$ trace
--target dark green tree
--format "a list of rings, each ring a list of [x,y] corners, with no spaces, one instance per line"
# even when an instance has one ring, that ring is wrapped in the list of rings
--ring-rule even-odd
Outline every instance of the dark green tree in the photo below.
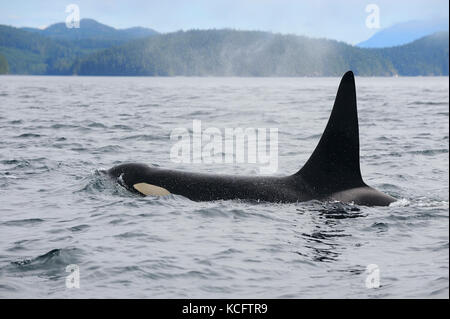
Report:
[[[9,68],[8,63],[6,59],[3,55],[0,54],[0,74],[8,74],[9,72]]]

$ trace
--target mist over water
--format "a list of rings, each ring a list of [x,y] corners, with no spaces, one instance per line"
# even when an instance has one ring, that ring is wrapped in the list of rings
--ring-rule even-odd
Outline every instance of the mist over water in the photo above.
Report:
[[[340,78],[161,78],[0,76],[0,292],[1,298],[78,298],[87,297],[202,298],[277,297],[298,298],[331,297],[376,298],[403,297],[448,298],[449,294],[449,176],[449,77],[385,78],[356,78],[359,113],[362,174],[368,184],[400,200],[389,207],[361,207],[336,203],[309,202],[294,204],[255,203],[239,201],[194,202],[176,195],[158,198],[135,196],[110,180],[99,171],[127,161],[142,162],[168,168],[202,172],[256,175],[260,172],[257,164],[177,164],[170,161],[170,132],[177,127],[192,128],[192,120],[201,120],[204,127],[248,127],[279,128],[279,154],[277,175],[294,174],[307,160],[321,136],[329,116]],[[76,263],[80,269],[80,289],[67,289],[65,267]],[[366,289],[366,267],[370,264],[379,265],[381,288]]]

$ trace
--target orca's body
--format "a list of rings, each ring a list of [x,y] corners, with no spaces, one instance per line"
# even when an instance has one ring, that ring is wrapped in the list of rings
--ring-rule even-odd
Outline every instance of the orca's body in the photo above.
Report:
[[[325,130],[317,147],[307,162],[296,174],[284,177],[236,176],[194,173],[150,167],[144,164],[131,163],[119,165],[108,170],[108,174],[119,181],[121,185],[132,191],[145,195],[166,195],[171,193],[182,195],[192,200],[203,201],[240,199],[273,202],[301,202],[315,199],[320,200],[334,200],[368,206],[385,206],[395,201],[393,197],[382,193],[366,185],[361,177],[359,157],[359,135],[355,86],[353,73],[349,71],[342,78],[331,115]]]

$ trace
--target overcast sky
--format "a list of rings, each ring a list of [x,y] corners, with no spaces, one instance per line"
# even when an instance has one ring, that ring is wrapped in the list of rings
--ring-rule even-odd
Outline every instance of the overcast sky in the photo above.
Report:
[[[105,0],[0,0],[0,23],[20,27],[24,26],[43,27],[53,23],[65,21],[67,14],[65,10],[67,5],[72,3],[79,5],[81,18],[91,18],[108,25],[118,28],[137,26],[149,27],[161,32],[170,32],[180,30],[218,28],[231,28],[245,30],[259,30],[306,35],[312,37],[324,37],[343,41],[354,44],[369,38],[377,30],[367,28],[365,22],[369,14],[365,11],[367,4],[377,4],[380,10],[380,24],[382,28],[397,23],[412,20],[424,20],[442,18],[448,18],[449,0],[308,0],[161,0],[129,0],[125,1]]]

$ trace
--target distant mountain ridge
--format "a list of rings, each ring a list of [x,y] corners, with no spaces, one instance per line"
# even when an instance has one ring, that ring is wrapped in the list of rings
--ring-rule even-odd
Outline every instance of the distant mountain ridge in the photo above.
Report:
[[[80,28],[67,28],[65,23],[59,23],[53,24],[44,29],[32,28],[21,28],[22,30],[38,34],[45,37],[59,41],[71,42],[80,48],[90,50],[94,50],[103,49],[122,44],[135,39],[156,35],[160,34],[153,29],[140,27],[135,27],[124,29],[117,29],[98,22],[92,19],[80,19]]]
[[[380,30],[367,40],[356,45],[363,48],[383,48],[397,46],[409,43],[425,36],[427,36],[437,32],[448,31],[449,29],[449,23],[448,19],[435,19],[437,20],[412,21],[396,24],[390,27]]]
[[[200,30],[182,31],[164,34],[152,33],[149,29],[137,28],[118,30],[89,19],[84,19],[80,29],[67,29],[63,23],[53,25],[45,30],[17,28],[0,25],[0,54],[10,74],[87,75],[171,76],[175,75],[196,76],[337,76],[349,69],[362,76],[425,75],[448,75],[449,44],[447,32],[434,34],[402,46],[380,49],[368,49],[356,47],[342,42],[324,39],[314,39],[302,36],[277,34],[258,31],[239,31],[226,29],[216,30]]]
[[[126,41],[158,34],[158,32],[149,28],[135,27],[124,29],[117,29],[98,22],[92,19],[80,19],[80,28],[67,28],[65,23],[59,23],[53,24],[44,29],[30,28],[21,28],[26,31],[35,32],[47,37],[63,40],[77,40],[88,39],[107,40]]]

